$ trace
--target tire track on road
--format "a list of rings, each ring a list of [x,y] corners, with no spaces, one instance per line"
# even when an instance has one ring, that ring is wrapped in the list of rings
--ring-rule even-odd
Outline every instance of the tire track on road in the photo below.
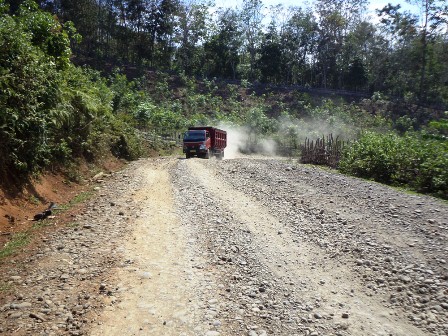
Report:
[[[119,295],[121,301],[108,307],[100,318],[100,324],[90,331],[92,336],[99,335],[199,335],[201,331],[200,300],[197,291],[199,287],[199,275],[192,269],[191,257],[192,251],[187,241],[188,234],[181,225],[175,211],[170,175],[168,170],[177,162],[174,158],[157,160],[149,160],[137,170],[136,174],[143,177],[140,187],[133,196],[140,209],[139,215],[133,224],[132,236],[124,243],[124,254],[123,267],[116,269],[115,279],[121,289]]]
[[[236,190],[213,174],[208,162],[199,160],[189,160],[187,164],[190,172],[221,206],[232,215],[234,219],[240,222],[250,230],[256,257],[272,276],[290,285],[292,296],[297,302],[303,303],[302,308],[299,312],[298,320],[307,323],[317,323],[335,330],[344,330],[344,334],[359,335],[365,334],[374,335],[424,335],[423,331],[413,326],[402,316],[397,316],[397,312],[386,309],[382,303],[386,298],[381,295],[372,297],[361,293],[360,289],[362,285],[355,280],[355,276],[344,264],[329,258],[324,250],[311,243],[304,241],[291,233],[284,224],[277,219],[275,209],[263,206],[255,200],[241,192]],[[315,309],[310,309],[310,305],[306,307],[309,302],[315,304]],[[300,220],[307,221],[306,217]]]

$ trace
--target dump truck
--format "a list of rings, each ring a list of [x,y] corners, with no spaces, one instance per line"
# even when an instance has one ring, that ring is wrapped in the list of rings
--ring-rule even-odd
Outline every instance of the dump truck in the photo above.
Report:
[[[224,156],[224,150],[227,144],[227,135],[226,131],[214,127],[206,126],[202,127],[198,126],[199,127],[189,127],[187,132],[184,134],[183,143],[183,153],[185,153],[187,159],[195,156],[208,159],[212,156],[222,159]]]

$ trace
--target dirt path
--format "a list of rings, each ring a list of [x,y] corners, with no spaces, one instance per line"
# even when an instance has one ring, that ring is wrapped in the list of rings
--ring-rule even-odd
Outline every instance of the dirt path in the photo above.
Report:
[[[144,176],[133,198],[135,203],[139,205],[139,216],[132,225],[133,231],[130,237],[125,241],[123,258],[133,265],[127,268],[117,268],[114,277],[122,289],[121,302],[112,306],[101,316],[98,326],[91,331],[91,335],[136,335],[140,333],[149,333],[155,335],[195,335],[198,326],[198,322],[195,317],[196,308],[199,304],[199,298],[194,294],[198,285],[193,272],[187,235],[175,213],[171,183],[168,170],[176,163],[172,160],[156,164],[147,164],[139,168],[135,174]]]
[[[43,238],[34,255],[25,260],[19,260],[0,280],[12,288],[0,308],[0,335],[201,335],[207,336],[322,335],[448,335],[447,237],[448,229],[448,205],[429,197],[407,195],[386,187],[282,160],[240,159],[222,161],[194,159],[187,160],[171,157],[135,162],[100,185],[98,194],[66,229]]]
[[[335,324],[341,324],[345,322],[342,315],[350,310],[351,320],[351,333],[355,335],[416,335],[422,332],[407,321],[402,314],[399,319],[394,312],[385,308],[381,301],[388,299],[384,297],[371,297],[362,293],[360,289],[361,285],[356,279],[349,268],[345,265],[332,259],[327,259],[325,251],[309,243],[294,237],[277,218],[270,214],[274,211],[269,207],[264,207],[254,199],[235,189],[217,177],[200,161],[188,161],[189,169],[202,185],[206,187],[220,203],[222,207],[228,209],[232,216],[249,229],[253,237],[253,244],[258,247],[256,257],[262,264],[266,265],[275,277],[279,278],[285,277],[289,279],[290,285],[299,287],[293,294],[297,299],[310,301],[315,297],[321,297],[320,315],[331,316]],[[339,314],[335,314],[335,307],[339,308]],[[306,284],[306,288],[300,288],[300,284]]]

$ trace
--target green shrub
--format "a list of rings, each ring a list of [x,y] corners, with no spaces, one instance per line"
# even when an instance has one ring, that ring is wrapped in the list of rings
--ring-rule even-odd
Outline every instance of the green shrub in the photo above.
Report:
[[[111,152],[115,157],[122,158],[128,160],[135,160],[144,155],[142,140],[136,131],[137,130],[124,121],[116,117],[111,124],[111,129],[112,135],[110,147]]]
[[[1,160],[0,167],[0,173],[24,175],[35,172],[47,163],[50,150],[48,140],[51,135],[51,127],[55,117],[52,112],[59,98],[58,88],[59,78],[56,67],[40,49],[32,45],[30,37],[13,18],[7,15],[0,15],[0,141],[2,145],[0,151]]]
[[[340,170],[345,173],[360,177],[372,179],[379,182],[400,186],[407,186],[417,191],[434,194],[444,198],[448,198],[448,153],[448,147],[447,142],[421,138],[419,134],[411,133],[401,137],[393,133],[383,134],[365,131],[359,139],[346,148],[339,165]]]
[[[419,170],[415,177],[415,180],[411,180],[411,184],[416,190],[423,192],[434,193],[448,200],[448,142],[445,140],[444,142],[435,140],[425,140],[420,143],[422,161],[418,168]]]
[[[64,68],[70,64],[71,49],[70,48],[70,38],[75,39],[80,39],[80,37],[76,32],[71,22],[68,21],[65,28],[51,13],[40,10],[36,2],[31,0],[24,0],[20,6],[19,14],[16,18],[23,28],[31,38],[32,45],[39,48],[60,68]]]
[[[115,91],[108,87],[107,82],[97,71],[73,66],[69,61],[70,52],[69,35],[74,35],[74,29],[69,24],[70,32],[66,32],[64,27],[51,14],[41,11],[33,1],[25,1],[17,16],[11,17],[0,7],[0,144],[0,181],[7,181],[13,177],[18,184],[25,181],[30,174],[34,174],[51,165],[67,164],[71,160],[80,157],[93,161],[111,153],[123,158],[134,159],[140,155],[140,142],[131,126],[135,123],[132,117],[123,118],[121,114],[113,114],[113,104],[117,101],[120,112],[129,106],[134,107],[141,97],[141,93],[134,89],[134,84],[127,82],[124,76],[118,76],[113,86]],[[133,96],[126,101],[126,96]]]

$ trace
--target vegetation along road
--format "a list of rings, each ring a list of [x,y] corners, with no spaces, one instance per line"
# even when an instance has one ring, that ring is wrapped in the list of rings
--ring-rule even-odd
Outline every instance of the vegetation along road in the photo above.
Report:
[[[221,161],[168,157],[135,161],[120,172],[105,177],[97,194],[66,228],[46,235],[28,258],[2,274],[1,281],[8,284],[13,294],[3,298],[0,309],[1,333],[7,335],[357,335],[448,335],[448,292],[447,252],[448,208],[447,203],[430,197],[403,193],[394,189],[286,160],[241,158]]]

